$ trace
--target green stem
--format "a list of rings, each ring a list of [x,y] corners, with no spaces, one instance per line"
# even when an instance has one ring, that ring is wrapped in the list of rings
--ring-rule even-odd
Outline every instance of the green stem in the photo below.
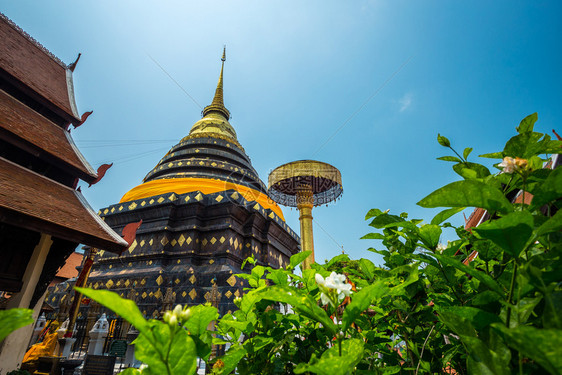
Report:
[[[512,302],[515,283],[517,271],[517,263],[515,259],[514,261],[514,265],[510,288],[507,301],[508,305],[508,308],[506,318],[506,327],[508,328],[510,327],[511,309]]]
[[[450,146],[448,147],[460,158],[463,163],[466,163],[466,161],[461,155],[457,153],[455,149],[454,149]]]
[[[338,338],[339,354],[340,358],[342,355],[342,338]]]
[[[172,373],[171,369],[169,365],[169,358],[173,343],[174,337],[177,329],[177,325],[176,327],[170,327],[171,332],[169,345],[168,348],[166,355],[165,362],[166,368],[169,375],[172,375]]]
[[[522,194],[521,207],[521,211],[523,211],[525,203],[526,187],[526,177],[523,176],[523,185]]]
[[[438,262],[439,267],[444,277],[454,294],[462,305],[464,305],[464,303],[463,301],[458,294],[455,288],[455,287],[448,278],[440,262]]]
[[[420,367],[424,351],[426,345],[435,327],[435,323],[432,327],[425,340],[422,347],[418,362],[418,364],[415,371],[415,375],[417,375]]]

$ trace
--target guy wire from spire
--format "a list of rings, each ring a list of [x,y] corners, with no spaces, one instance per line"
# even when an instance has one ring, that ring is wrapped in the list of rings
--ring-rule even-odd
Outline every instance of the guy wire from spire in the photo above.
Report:
[[[374,97],[403,69],[410,61],[414,57],[412,55],[392,74],[387,78],[363,104],[354,112],[352,114],[330,137],[315,150],[312,156],[316,155],[324,146],[332,140],[332,138],[336,136],[342,128],[346,126],[370,101]]]
[[[203,109],[203,107],[186,91],[170,74],[154,59],[151,55],[146,52],[145,52],[150,59],[170,78],[192,101],[201,109]]]

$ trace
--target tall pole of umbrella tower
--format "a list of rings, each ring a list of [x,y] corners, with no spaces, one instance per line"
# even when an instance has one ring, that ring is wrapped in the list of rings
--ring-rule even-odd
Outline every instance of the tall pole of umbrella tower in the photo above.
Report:
[[[311,264],[315,262],[313,235],[313,222],[312,209],[314,206],[314,197],[312,188],[313,187],[307,184],[302,184],[296,187],[296,194],[297,208],[300,214],[299,217],[300,224],[301,246],[302,251],[312,251],[311,255],[304,260],[302,268],[309,269]]]

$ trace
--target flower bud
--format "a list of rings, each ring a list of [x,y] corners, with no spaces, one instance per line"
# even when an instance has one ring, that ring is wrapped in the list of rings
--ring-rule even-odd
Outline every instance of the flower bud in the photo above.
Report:
[[[181,319],[182,321],[186,321],[191,317],[191,313],[190,309],[187,309],[181,312]]]
[[[170,311],[166,311],[164,314],[163,319],[164,322],[169,323],[170,319],[173,315]]]
[[[183,310],[181,305],[179,303],[178,306],[177,304],[173,310],[173,314],[179,317]]]
[[[170,318],[169,319],[168,324],[173,327],[177,326],[178,322],[176,315],[171,314]]]

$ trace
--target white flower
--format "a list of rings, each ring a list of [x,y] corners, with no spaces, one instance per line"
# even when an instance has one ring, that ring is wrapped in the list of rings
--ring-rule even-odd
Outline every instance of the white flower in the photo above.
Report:
[[[503,168],[503,172],[510,174],[514,172],[515,171],[517,167],[515,163],[515,159],[510,157],[504,157],[502,162],[497,166]]]
[[[436,250],[440,252],[438,253],[441,253],[445,250],[447,249],[448,245],[445,245],[441,243],[438,243],[437,247],[436,245]]]
[[[517,157],[515,158],[508,157],[504,157],[501,163],[497,164],[499,165],[497,166],[502,168],[504,173],[512,174],[515,171],[521,170],[526,168],[528,164],[528,160]]]
[[[346,276],[333,272],[325,279],[319,274],[315,274],[315,280],[319,287],[321,291],[321,300],[323,304],[332,303],[330,304],[335,305],[333,299],[330,297],[336,297],[338,302],[339,302],[351,294],[351,289],[353,285],[346,283]]]

